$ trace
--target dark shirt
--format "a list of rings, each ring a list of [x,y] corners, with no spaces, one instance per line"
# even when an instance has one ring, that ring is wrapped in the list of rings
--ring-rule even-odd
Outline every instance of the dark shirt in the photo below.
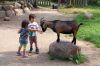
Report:
[[[20,38],[19,36],[20,40],[27,40],[28,36],[28,29],[22,28],[19,32],[20,34]]]

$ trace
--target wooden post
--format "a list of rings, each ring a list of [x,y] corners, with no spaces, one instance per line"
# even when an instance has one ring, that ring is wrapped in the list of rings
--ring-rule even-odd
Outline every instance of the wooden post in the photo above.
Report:
[[[58,0],[58,8],[60,6],[61,0]]]
[[[72,0],[70,0],[69,6],[70,5],[72,4]]]

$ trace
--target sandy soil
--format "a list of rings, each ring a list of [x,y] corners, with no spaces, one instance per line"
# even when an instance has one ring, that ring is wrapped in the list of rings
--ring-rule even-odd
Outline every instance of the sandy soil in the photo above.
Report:
[[[38,36],[38,45],[40,50],[40,54],[36,55],[38,54],[33,53],[33,55],[28,57],[29,58],[24,59],[20,57],[17,57],[16,54],[17,49],[19,44],[18,41],[19,34],[18,36],[17,32],[20,27],[20,24],[23,19],[27,19],[28,18],[28,14],[25,14],[25,15],[10,17],[12,18],[11,21],[7,22],[7,21],[4,22],[1,18],[0,21],[0,66],[100,66],[100,49],[95,48],[92,43],[87,42],[85,41],[81,41],[77,40],[77,45],[81,47],[82,53],[86,55],[88,59],[88,61],[83,64],[77,65],[73,63],[70,61],[53,60],[49,60],[48,58],[48,54],[47,54],[49,46],[50,43],[56,40],[56,34],[49,29],[44,33],[42,34],[37,34]],[[71,20],[73,17],[73,15],[68,15],[64,16],[60,14],[56,11],[34,11],[30,13],[35,13],[37,17],[37,21],[39,22],[39,19],[42,17],[44,17],[49,20],[59,19],[64,20]],[[65,38],[65,36],[63,35],[61,35],[61,40],[71,41],[73,39],[70,37]],[[29,49],[29,45],[28,43],[27,50],[28,51]]]

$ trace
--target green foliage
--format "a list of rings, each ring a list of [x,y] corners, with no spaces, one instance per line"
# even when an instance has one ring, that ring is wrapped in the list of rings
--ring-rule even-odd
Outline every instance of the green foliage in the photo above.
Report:
[[[76,17],[76,21],[79,23],[83,23],[83,24],[80,28],[77,35],[77,38],[80,39],[84,40],[89,41],[95,44],[96,47],[100,48],[100,7],[96,6],[89,6],[85,8],[73,8],[67,9],[69,8],[65,9],[65,8],[58,10],[61,12],[65,14],[67,14],[72,11],[74,11],[74,10],[78,12],[79,15]],[[89,12],[93,13],[93,19],[87,19],[85,18],[83,12],[85,11],[91,11]]]
[[[84,18],[83,14],[82,12],[79,16],[78,15],[76,19],[78,23],[79,22],[83,22],[84,25],[81,27],[78,33],[77,37],[80,39],[86,40],[91,42],[95,44],[96,47],[100,48],[100,20],[99,16],[100,18],[100,14],[99,10],[100,8],[94,8],[96,7],[92,8],[91,7],[92,14],[93,12],[94,18],[92,19],[88,19]]]
[[[99,0],[88,0],[88,4],[97,4]]]
[[[71,58],[69,58],[70,60],[77,64],[81,64],[87,61],[86,56],[80,53],[76,55]]]
[[[51,2],[56,2],[57,4],[58,0],[51,0]]]
[[[51,55],[50,54],[48,58],[51,60],[59,59],[60,60],[67,61],[71,61],[76,64],[81,64],[87,61],[86,56],[81,53],[80,53],[76,55],[68,58],[55,56]]]
[[[3,1],[17,1],[15,0],[0,0],[0,2]]]

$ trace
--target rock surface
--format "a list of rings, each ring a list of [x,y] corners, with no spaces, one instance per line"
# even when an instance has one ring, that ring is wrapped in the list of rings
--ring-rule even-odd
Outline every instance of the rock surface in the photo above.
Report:
[[[0,17],[5,17],[5,11],[1,10],[3,11],[0,11]]]
[[[10,17],[4,17],[4,21],[10,21]]]
[[[8,10],[7,13],[8,16],[11,17],[15,16],[15,12],[12,10]]]
[[[21,9],[14,9],[15,13],[17,16],[22,15],[23,15],[23,10]]]
[[[49,47],[49,53],[50,55],[56,57],[54,56],[58,57],[63,58],[68,58],[73,56],[80,52],[80,48],[77,46],[69,42],[62,41],[58,43],[56,42],[51,43]]]
[[[16,9],[21,8],[21,4],[17,2],[14,3],[16,4],[14,4]]]
[[[30,9],[27,7],[26,7],[22,10],[24,10],[24,13],[30,13]]]

